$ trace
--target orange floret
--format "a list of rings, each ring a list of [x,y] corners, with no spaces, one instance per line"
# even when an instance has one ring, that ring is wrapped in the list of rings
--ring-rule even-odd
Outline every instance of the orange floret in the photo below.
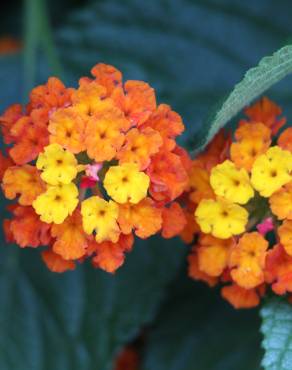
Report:
[[[171,201],[181,195],[188,185],[188,176],[186,171],[181,160],[180,156],[170,152],[166,152],[162,151],[164,152],[160,152],[153,157],[150,165],[147,170],[147,173],[151,180],[150,189],[150,193],[155,200],[160,201]]]
[[[278,191],[273,194],[272,195],[269,199],[270,206],[273,213],[274,214],[276,215],[278,219],[282,220],[284,219],[288,219],[292,220],[292,182],[290,182]]]
[[[13,199],[20,195],[18,200],[19,204],[24,206],[31,205],[36,198],[47,189],[44,183],[40,178],[40,174],[36,167],[29,165],[24,165],[22,166],[13,166],[8,168],[5,173],[3,179],[2,188],[4,192],[6,198]]]
[[[201,161],[205,169],[209,171],[215,166],[223,161],[228,158],[229,153],[229,149],[232,141],[231,134],[227,134],[222,128],[214,137],[212,140],[204,150],[204,152],[200,153],[196,158]]]
[[[272,284],[272,288],[275,293],[281,295],[285,294],[287,292],[292,292],[292,257],[287,254],[284,249],[282,245],[276,245],[272,249],[268,251],[266,260],[265,275],[266,282]]]
[[[212,188],[210,184],[210,176],[207,170],[203,168],[199,160],[194,160],[192,167],[189,173],[189,196],[190,200],[196,204],[200,203],[201,200],[206,199],[214,199],[215,195]]]
[[[16,243],[22,248],[27,247],[31,247],[35,248],[39,246],[44,246],[49,244],[51,239],[50,232],[50,225],[45,223],[41,222],[38,216],[32,207],[27,207],[17,206],[13,211],[14,218],[10,221],[10,230]]]
[[[248,171],[250,171],[257,157],[266,152],[269,147],[271,143],[271,130],[266,126],[262,123],[241,121],[239,126],[235,133],[235,137],[238,142],[232,143],[230,150],[231,160],[235,163],[238,168],[244,168]]]
[[[92,262],[94,266],[102,269],[110,273],[114,273],[124,262],[125,256],[125,252],[129,252],[132,248],[134,241],[133,234],[127,235],[122,235],[122,233],[117,243],[107,242],[100,243],[100,244],[93,241],[94,246],[89,247],[94,249],[94,257],[92,258]]]
[[[186,225],[186,218],[183,210],[179,204],[180,203],[174,202],[168,207],[164,207],[162,213],[162,237],[167,239],[179,235],[185,227]]]
[[[94,81],[89,81],[81,80],[79,88],[72,93],[72,102],[74,107],[81,113],[91,116],[98,113],[102,112],[102,111],[111,109],[113,106],[113,101],[107,97],[107,93],[105,88]]]
[[[142,127],[150,127],[159,132],[163,140],[163,148],[170,151],[174,149],[176,145],[175,138],[179,135],[184,131],[184,125],[180,116],[180,115],[173,111],[172,111],[170,106],[165,104],[160,104],[145,123]]]
[[[15,138],[15,144],[9,151],[10,156],[11,156],[15,163],[20,165],[25,164],[37,158],[38,155],[49,142],[49,137],[46,122],[44,122],[45,117],[43,115],[44,112],[35,110],[30,114],[32,115],[21,118],[15,123],[11,129],[11,133]]]
[[[13,166],[13,164],[12,160],[8,157],[6,157],[0,150],[0,180],[2,181],[5,171],[11,166]]]
[[[216,238],[211,235],[206,235],[202,234],[197,245],[198,264],[200,270],[210,276],[214,276],[215,277],[220,276],[228,265],[229,256],[231,248],[236,244],[233,238],[223,240]]]
[[[71,97],[73,89],[67,88],[64,85],[58,78],[52,77],[48,79],[46,84],[38,86],[33,89],[30,94],[30,102],[28,106],[28,110],[30,113],[32,109],[36,109],[43,108],[49,111],[52,109],[54,110],[59,107],[63,107],[69,105],[71,101]]]
[[[260,122],[248,122],[243,120],[239,122],[239,126],[235,132],[235,137],[237,141],[249,140],[253,141],[257,140],[261,140],[264,143],[271,143],[271,131],[269,127],[268,127],[264,124]]]
[[[75,260],[80,258],[85,255],[88,242],[87,236],[83,230],[82,224],[82,220],[81,215],[78,209],[61,224],[52,224],[51,235],[56,238],[56,240],[52,248],[54,252],[60,255],[63,259],[68,260]]]
[[[124,83],[124,88],[118,88],[114,90],[112,96],[116,103],[125,114],[129,120],[132,126],[139,126],[143,124],[149,118],[152,113],[156,108],[156,101],[154,89],[147,83],[140,81],[129,80]]]
[[[156,131],[150,128],[146,128],[141,131],[140,132],[137,128],[133,128],[126,134],[125,139],[125,143],[118,153],[117,156],[121,164],[126,163],[136,163],[141,171],[147,168],[150,162],[152,156],[157,153],[159,149],[162,144],[162,140],[160,134]]]
[[[286,122],[286,118],[278,118],[282,113],[282,109],[276,104],[266,97],[263,97],[262,99],[256,102],[256,103],[245,109],[245,114],[253,121],[260,122],[264,124],[272,130],[272,134],[275,135],[278,131]]]
[[[256,159],[261,155],[265,153],[268,149],[270,144],[269,142],[265,142],[260,139],[256,139],[254,140],[250,139],[248,140],[244,140],[240,142],[232,144],[230,150],[230,155],[231,159],[235,164],[239,168],[244,168],[248,171],[251,171],[253,165]]]
[[[19,104],[15,104],[7,108],[7,109],[1,117],[0,115],[0,123],[2,130],[4,141],[7,144],[11,144],[14,140],[14,139],[10,132],[11,127],[21,118],[23,114],[22,111],[22,106]]]
[[[145,198],[137,204],[133,204],[127,203],[128,204],[119,205],[119,213],[118,222],[121,229],[122,233],[126,234],[130,234],[133,230],[137,236],[143,239],[147,238],[160,230],[162,225],[162,220],[161,209],[156,207],[155,202],[150,198]]]
[[[229,267],[232,268],[231,275],[234,281],[243,288],[248,289],[256,287],[264,282],[264,275],[263,271],[265,264],[266,253],[268,246],[268,242],[264,239],[262,235],[257,232],[251,232],[243,235],[236,246],[232,248],[229,261]]]
[[[113,159],[124,143],[125,137],[123,133],[124,128],[127,123],[122,113],[117,109],[113,109],[108,111],[97,114],[90,118],[87,125],[85,135],[86,135],[85,142],[87,149],[88,156],[98,162],[109,161]]]
[[[57,143],[70,151],[75,154],[85,150],[86,148],[84,143],[85,127],[86,123],[84,117],[77,112],[74,108],[70,107],[70,108],[59,109],[53,114],[51,116],[49,124],[48,129],[50,133],[50,143]]]
[[[104,87],[105,87],[108,95],[111,95],[114,89],[122,86],[122,73],[114,67],[110,65],[99,63],[91,69],[91,74],[95,77],[97,82]]]
[[[191,244],[193,241],[196,234],[200,232],[200,228],[198,224],[197,224],[195,220],[194,213],[192,212],[187,211],[183,212],[185,213],[186,224],[184,228],[181,232],[180,234],[180,238],[187,244]]]
[[[290,254],[288,255],[292,256],[292,220],[285,220],[282,224],[278,229],[278,235],[280,239],[280,241],[284,248],[287,254]]]
[[[69,261],[65,260],[59,255],[55,253],[51,250],[46,250],[41,253],[42,258],[47,267],[53,272],[60,273],[62,273],[69,270],[74,270],[75,268],[75,264],[73,261]]]
[[[227,300],[233,307],[237,309],[246,308],[251,308],[255,307],[259,304],[260,300],[259,296],[255,289],[245,289],[235,284],[232,285],[223,287],[221,290],[221,294],[223,298]]]
[[[192,279],[202,281],[209,285],[211,287],[215,286],[219,280],[215,277],[209,276],[209,275],[203,272],[199,269],[198,261],[198,257],[196,252],[196,248],[192,248],[192,252],[188,257],[188,274]]]
[[[289,127],[283,131],[279,137],[277,142],[280,147],[285,150],[290,150],[288,151],[292,152],[292,127]]]

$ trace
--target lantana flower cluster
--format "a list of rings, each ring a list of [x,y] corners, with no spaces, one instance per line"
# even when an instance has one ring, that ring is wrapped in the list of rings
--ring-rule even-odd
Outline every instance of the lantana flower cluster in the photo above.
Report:
[[[144,239],[160,232],[165,239],[179,234],[186,224],[183,210],[175,200],[188,188],[188,172],[192,164],[186,152],[176,144],[176,137],[183,132],[184,126],[181,117],[165,104],[157,105],[154,90],[145,82],[130,80],[123,83],[121,72],[109,65],[98,64],[91,71],[93,78],[80,78],[78,89],[66,88],[58,78],[50,78],[46,84],[34,88],[31,92],[29,102],[25,108],[20,105],[11,105],[0,118],[4,141],[9,146],[6,155],[1,156],[2,189],[6,198],[16,202],[9,207],[12,217],[3,221],[7,240],[18,244],[20,248],[45,246],[41,253],[45,263],[52,271],[61,272],[74,268],[77,261],[81,262],[87,258],[91,258],[93,265],[112,273],[124,262],[124,253],[131,250],[135,236]]]
[[[245,110],[246,118],[240,121],[233,137],[227,135],[222,131],[217,135],[204,152],[193,161],[190,173],[190,185],[184,200],[189,215],[193,214],[194,218],[189,216],[187,225],[182,235],[184,240],[193,245],[188,259],[189,265],[189,275],[196,280],[201,280],[213,287],[221,282],[221,295],[236,308],[245,308],[257,306],[262,296],[267,293],[269,286],[276,295],[292,294],[292,127],[279,131],[286,121],[281,115],[281,109],[266,97],[258,102]]]

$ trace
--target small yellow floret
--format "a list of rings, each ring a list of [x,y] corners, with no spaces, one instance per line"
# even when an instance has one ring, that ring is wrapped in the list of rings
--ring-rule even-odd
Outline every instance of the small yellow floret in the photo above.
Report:
[[[150,181],[148,176],[144,172],[140,172],[137,165],[133,163],[128,163],[118,166],[114,166],[110,167],[105,176],[104,182],[104,186],[108,194],[117,202],[123,204],[128,202],[136,204],[146,197]]]
[[[71,183],[69,184],[60,184],[56,186],[49,186],[46,192],[37,197],[33,203],[33,207],[38,215],[40,215],[40,219],[44,222],[49,223],[61,224],[67,217],[73,213],[78,204],[78,190],[75,184]]]
[[[58,144],[50,144],[44,148],[44,152],[40,154],[37,160],[36,165],[38,169],[43,171],[41,177],[45,182],[51,185],[57,185],[61,183],[68,184],[76,177],[78,170],[77,166],[78,166],[77,160],[73,154],[67,150],[65,150]]]
[[[284,150],[277,146],[273,146],[266,153],[257,158],[252,168],[252,173],[251,180],[252,184],[257,191],[264,197],[270,197],[273,193],[292,180],[291,174],[292,168],[292,154],[288,151]]]
[[[214,167],[211,172],[210,181],[212,187],[216,195],[221,196],[230,201],[241,204],[246,204],[254,195],[254,191],[250,183],[248,172],[243,168],[237,169],[234,163],[228,160]]]
[[[88,234],[92,234],[95,230],[96,234],[95,237],[97,242],[100,243],[104,241],[108,241],[117,242],[119,238],[120,230],[117,221],[118,216],[119,212],[119,208],[117,204],[110,200],[109,202],[97,196],[92,196],[82,202],[81,207],[81,211],[84,231]]]
[[[212,199],[203,199],[199,204],[195,212],[196,220],[200,227],[202,232],[207,234],[211,234],[216,237],[221,239],[225,239],[229,238],[234,235],[238,235],[244,232],[248,219],[248,212],[242,207],[238,205],[224,199],[210,200]]]

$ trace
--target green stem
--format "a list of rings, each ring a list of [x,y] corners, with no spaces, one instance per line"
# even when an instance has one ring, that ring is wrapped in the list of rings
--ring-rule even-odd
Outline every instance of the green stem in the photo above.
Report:
[[[40,27],[39,23],[38,4],[39,0],[25,0],[24,31],[24,92],[23,92],[26,97],[28,93],[35,84],[36,80],[36,66],[37,62],[36,58],[39,41],[39,33]]]
[[[39,16],[41,21],[39,26],[41,27],[40,32],[41,42],[48,61],[50,67],[52,71],[56,76],[61,77],[63,76],[63,70],[59,59],[57,50],[54,41],[52,30],[49,19],[47,7],[46,0],[39,0]]]
[[[51,29],[45,0],[25,0],[24,35],[25,44],[24,55],[24,94],[27,95],[37,81],[37,66],[39,49],[42,48],[48,61],[49,66],[54,74],[61,77],[62,75],[62,69],[53,40],[52,30]]]

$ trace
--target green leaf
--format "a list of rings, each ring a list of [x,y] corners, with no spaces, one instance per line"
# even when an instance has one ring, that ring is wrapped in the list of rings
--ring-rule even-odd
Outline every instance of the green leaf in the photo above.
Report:
[[[177,281],[175,286],[171,288],[172,296],[165,305],[159,316],[157,323],[152,329],[148,338],[144,358],[143,370],[235,370],[258,370],[261,357],[258,310],[235,310],[220,298],[217,291],[193,282],[185,277]]]
[[[261,310],[262,324],[261,329],[264,339],[262,344],[265,351],[264,357],[262,361],[262,365],[265,370],[290,370],[292,365],[292,307],[290,303],[280,298],[274,298],[266,301]]]
[[[292,45],[287,45],[276,52],[271,56],[264,57],[257,66],[247,71],[241,82],[236,85],[233,90],[213,116],[204,126],[204,130],[207,129],[207,133],[201,145],[198,149],[203,149],[206,144],[214,137],[214,135],[238,113],[253,100],[261,95],[269,88],[284,78],[292,72]]]
[[[0,310],[0,368],[7,370],[20,370],[24,369],[35,370],[72,370],[76,369],[89,370],[95,369],[111,370],[113,358],[122,346],[139,334],[142,327],[152,321],[163,298],[165,287],[175,275],[185,250],[180,246],[162,242],[156,239],[143,243],[136,243],[134,251],[128,255],[125,265],[113,276],[97,270],[88,265],[78,267],[76,271],[60,274],[50,273],[40,259],[39,251],[18,250],[16,246],[2,246],[0,252],[0,295],[1,299]]]

